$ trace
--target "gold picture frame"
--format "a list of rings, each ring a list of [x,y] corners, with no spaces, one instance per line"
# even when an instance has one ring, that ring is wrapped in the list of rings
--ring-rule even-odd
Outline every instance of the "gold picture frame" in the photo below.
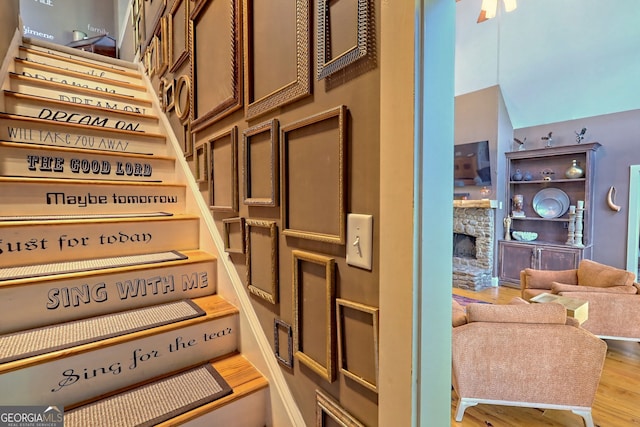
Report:
[[[365,427],[365,425],[360,422],[336,401],[320,390],[316,388],[316,423],[315,427],[327,427],[326,417],[330,417],[336,423],[340,426],[345,427]]]
[[[279,363],[293,370],[294,361],[293,350],[293,331],[292,326],[280,319],[274,318],[274,350],[275,356]],[[286,334],[287,342],[287,356],[286,358],[280,354],[280,333],[281,329]]]
[[[294,357],[321,377],[331,383],[336,380],[335,347],[336,342],[335,325],[335,259],[330,257],[293,249],[293,292],[294,324]],[[314,282],[323,283],[324,289],[314,289],[319,284]],[[316,326],[315,335],[310,330],[312,326]],[[314,337],[305,341],[305,336]],[[316,338],[324,335],[324,340]],[[305,279],[311,283],[305,283]]]
[[[246,285],[250,293],[267,301],[276,305],[279,301],[278,274],[278,239],[277,226],[275,221],[258,220],[249,218],[245,220],[245,240],[246,248],[245,252],[246,260]],[[268,283],[259,283],[257,278],[266,278]]]
[[[241,44],[242,26],[240,0],[207,0],[209,1],[198,1],[190,15],[189,28],[190,69],[194,92],[191,97],[191,113],[192,129],[196,131],[204,128],[242,107]],[[206,42],[198,43],[200,25],[205,33],[203,38]],[[198,74],[202,74],[207,84],[198,85]]]
[[[201,183],[205,183],[209,182],[209,175],[208,170],[209,170],[207,162],[209,147],[209,143],[205,142],[198,145],[194,147],[195,178],[196,182]]]
[[[175,0],[167,16],[168,20],[168,59],[170,72],[175,73],[189,56],[189,27],[190,1],[186,0]],[[178,39],[179,35],[183,37],[183,40]]]
[[[379,309],[374,307],[344,299],[336,298],[337,335],[338,349],[338,365],[342,374],[376,393],[378,392],[379,324]],[[371,366],[357,367],[357,363],[349,364],[350,352],[365,352],[370,349],[371,359],[366,362],[361,362],[361,366],[368,364]],[[369,319],[370,318],[371,333],[369,343]],[[348,334],[347,329],[352,329],[353,333]],[[361,355],[361,360],[366,359],[365,355]],[[347,341],[347,334],[352,339]],[[351,315],[346,314],[351,310]]]
[[[280,133],[281,177],[281,205],[282,231],[283,235],[343,245],[346,237],[346,150],[347,108],[343,105],[282,127]],[[323,191],[308,191],[317,188]],[[298,141],[301,147],[295,146]]]
[[[243,201],[245,205],[274,207],[278,205],[279,187],[278,164],[279,160],[278,153],[279,146],[278,141],[278,119],[272,119],[247,129],[243,133],[243,167],[244,197]]]
[[[234,218],[227,218],[222,220],[224,229],[224,246],[225,252],[243,254],[245,253],[245,218],[241,217]],[[241,241],[234,245],[233,242],[238,239]],[[236,239],[231,238],[235,233]]]
[[[357,23],[354,34],[355,44],[348,47],[343,51],[335,54],[331,51],[332,45],[340,45],[339,37],[332,30],[331,16],[351,16],[347,13],[331,13],[330,9],[333,3],[334,7],[343,7],[351,5],[346,2],[331,2],[330,0],[318,0],[317,33],[317,79],[320,80],[353,63],[359,59],[366,56],[368,52],[369,32],[369,0],[351,0],[352,3],[357,3],[355,9],[355,20]],[[347,44],[351,41],[346,41]]]
[[[191,81],[189,75],[182,75],[177,78],[175,85],[175,108],[176,114],[181,122],[184,123],[188,119],[192,94],[191,87]]]
[[[183,124],[184,136],[182,150],[183,148],[183,154],[185,158],[192,156],[193,152],[194,142],[193,144],[194,133],[191,132],[191,127],[189,122]]]
[[[211,176],[209,190],[209,207],[212,211],[223,212],[238,212],[239,208],[238,181],[238,147],[237,138],[238,128],[235,126],[210,138],[209,143],[210,153],[209,157]]]
[[[167,38],[167,17],[163,16],[158,23],[155,34],[154,39],[156,46],[155,56],[156,64],[156,73],[160,76],[164,76],[164,75],[168,69]]]
[[[174,110],[175,104],[175,80],[172,78],[169,79],[163,78],[163,84],[162,88],[163,88],[161,95],[162,104],[164,111],[169,112]]]
[[[291,3],[291,10],[275,10],[270,2],[258,2],[254,0],[243,0],[244,36],[245,119],[250,120],[282,106],[286,105],[311,94],[310,38],[310,19],[309,0],[297,0]],[[289,64],[278,64],[283,67],[292,71],[291,76],[280,73],[283,79],[291,78],[291,80],[274,82],[269,88],[265,88],[256,94],[260,86],[253,80],[264,74],[261,69],[262,62],[269,63],[276,57],[276,52],[272,53],[273,49],[277,49],[281,52],[285,47],[295,45],[295,52],[290,52]],[[296,41],[279,39],[284,32],[279,27],[286,22],[291,22],[295,19],[296,29]],[[274,30],[271,32],[260,31],[259,38],[254,39],[255,32],[253,26],[254,19],[259,22],[274,22],[272,26],[265,28]],[[256,61],[254,55],[257,51],[264,56],[264,61]],[[255,5],[259,5],[260,9],[256,10]],[[273,67],[265,64],[266,68]]]

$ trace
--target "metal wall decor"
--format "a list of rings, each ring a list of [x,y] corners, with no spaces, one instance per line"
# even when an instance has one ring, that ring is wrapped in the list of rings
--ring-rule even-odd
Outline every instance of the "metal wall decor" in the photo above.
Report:
[[[209,158],[210,166],[209,206],[212,211],[225,212],[237,212],[239,207],[238,184],[238,158],[237,125],[209,139],[210,154]]]
[[[244,205],[267,206],[272,207],[278,205],[278,189],[279,185],[278,168],[278,122],[276,118],[246,129],[243,133],[243,157]]]
[[[278,261],[277,226],[275,221],[269,221],[250,219],[245,219],[246,267],[246,284],[249,292],[273,304],[277,304],[279,300],[278,275]]]
[[[181,66],[188,57],[189,51],[189,25],[190,1],[184,0],[175,0],[168,15],[168,60],[171,72],[175,73],[177,69]]]
[[[350,0],[354,7],[357,8],[357,26],[354,28],[356,44],[342,52],[332,52],[331,46],[336,43],[336,35],[332,28],[332,24],[331,16],[339,16],[344,15],[339,13],[332,14],[331,11],[332,4],[338,6],[344,2],[333,2],[329,0],[319,0],[318,5],[317,28],[317,79],[320,80],[328,76],[367,55],[368,44],[369,40],[369,0]]]
[[[293,249],[293,291],[294,323],[294,357],[330,383],[336,380],[335,345],[335,259],[333,258]],[[325,339],[319,340],[315,337],[319,335]],[[315,338],[313,342],[307,339],[312,336]],[[315,289],[321,281],[321,289]],[[315,334],[309,329],[313,327]]]
[[[292,326],[286,323],[280,319],[274,318],[274,348],[275,356],[278,361],[285,366],[289,368],[293,368],[294,359],[293,354],[293,333]],[[287,358],[283,357],[280,353],[280,330],[284,330],[287,337]]]
[[[286,11],[273,11],[273,7],[269,2],[250,0],[243,0],[244,38],[245,119],[250,120],[284,105],[291,103],[311,93],[310,62],[310,13],[308,0],[297,0],[290,2],[291,9]],[[295,16],[296,28],[295,50],[289,59],[290,63],[280,65],[289,65],[291,69],[295,70],[295,75],[291,81],[279,82],[269,90],[263,90],[264,95],[256,95],[256,80],[260,73],[255,72],[254,54],[259,51],[263,54],[271,49],[280,49],[291,44],[292,41],[282,40],[281,21],[277,16],[260,16],[260,10],[266,13]],[[255,37],[254,22],[272,22],[271,31],[261,31],[258,41]]]
[[[211,0],[197,2],[190,16],[189,33],[191,75],[194,91],[191,97],[191,113],[192,129],[196,131],[202,129],[242,107],[241,46],[241,15],[240,0]],[[198,85],[199,78],[207,83]],[[204,42],[198,44],[201,37]]]

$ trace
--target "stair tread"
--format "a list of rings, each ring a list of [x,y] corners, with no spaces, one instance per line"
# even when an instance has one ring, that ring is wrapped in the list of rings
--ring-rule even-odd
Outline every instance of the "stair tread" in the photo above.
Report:
[[[217,409],[257,391],[265,389],[268,385],[267,381],[243,355],[233,354],[221,359],[205,364],[214,368],[231,389],[232,392],[211,402],[206,403],[157,424],[157,426],[170,426],[180,424]],[[75,418],[71,415],[76,411],[86,410],[94,406],[98,406],[100,414],[106,414],[105,420],[110,420],[113,425],[124,425],[132,422],[120,417],[125,417],[115,405],[109,406],[115,394],[110,394],[85,405],[71,410],[67,409],[67,413],[65,417],[65,425],[74,426]],[[119,391],[119,395],[123,393],[132,393],[145,394],[156,388],[160,383],[180,377],[194,368],[190,368],[161,378]],[[164,406],[164,399],[156,399],[157,391],[151,394],[148,405],[152,405],[150,409],[160,411]],[[175,392],[178,397],[183,389],[170,387],[166,390],[169,394]],[[165,415],[171,416],[170,412]]]
[[[43,86],[52,88],[66,92],[78,92],[101,98],[108,98],[151,106],[153,101],[138,98],[133,96],[107,92],[94,89],[77,86],[44,80],[13,73],[12,72],[8,74],[10,78],[16,80],[21,80]]]
[[[89,184],[98,186],[103,185],[134,186],[138,186],[185,187],[185,184],[173,183],[144,182],[136,181],[114,181],[107,180],[101,181],[91,181],[83,179],[70,179],[48,178],[15,177],[10,177],[0,176],[0,182],[12,182],[16,183],[25,182],[33,183],[68,184],[85,185]]]
[[[95,76],[77,71],[63,68],[48,64],[44,64],[20,58],[14,58],[14,62],[25,64],[33,68],[45,71],[53,72],[59,75],[72,76],[78,78],[125,88],[142,91],[146,91],[146,87],[142,85],[134,84],[125,81],[102,77]]]
[[[45,225],[50,226],[56,225],[83,224],[116,223],[125,221],[129,222],[154,221],[169,221],[182,220],[199,219],[198,215],[186,214],[172,214],[160,216],[145,216],[139,215],[116,217],[109,217],[109,215],[100,216],[88,218],[74,218],[74,215],[56,215],[61,218],[47,220]],[[10,221],[0,221],[0,228],[7,227],[24,227],[42,223],[42,221],[34,220]]]
[[[33,356],[0,364],[0,375],[7,372],[26,368],[30,366],[37,365],[60,359],[65,358],[119,344],[166,332],[176,330],[188,326],[202,323],[221,318],[238,314],[237,308],[219,295],[215,294],[189,300],[205,313],[201,316],[153,327],[99,340],[81,344],[70,348],[64,348]],[[66,322],[63,324],[77,324],[73,322]],[[112,313],[117,316],[121,313]]]
[[[117,157],[124,157],[151,160],[149,159],[158,160],[175,160],[175,158],[171,156],[151,154],[130,153],[124,152],[117,152],[98,149],[91,149],[91,155],[95,155]],[[38,150],[49,151],[55,151],[63,153],[80,153],[87,154],[87,149],[71,147],[44,145],[38,145]],[[0,140],[0,146],[27,149],[32,148],[36,144],[12,141]]]
[[[19,99],[23,99],[40,102],[84,109],[89,110],[100,111],[114,114],[130,116],[131,117],[148,119],[158,121],[157,116],[122,110],[96,106],[87,104],[79,104],[68,101],[64,101],[42,96],[38,96],[9,90],[5,90],[4,94],[6,98],[7,96]]]

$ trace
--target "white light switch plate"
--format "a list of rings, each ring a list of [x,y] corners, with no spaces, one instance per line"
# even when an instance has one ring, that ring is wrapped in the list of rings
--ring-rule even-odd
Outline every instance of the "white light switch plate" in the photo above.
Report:
[[[372,237],[373,229],[373,219],[372,215],[356,214],[347,214],[347,231],[346,254],[346,264],[370,270],[372,269],[372,247],[373,241]]]

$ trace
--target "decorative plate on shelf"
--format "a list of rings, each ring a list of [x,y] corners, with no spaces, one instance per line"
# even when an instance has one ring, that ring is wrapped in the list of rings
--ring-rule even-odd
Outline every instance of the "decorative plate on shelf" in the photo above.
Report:
[[[570,202],[569,196],[565,192],[558,188],[547,188],[537,192],[533,199],[533,206],[534,210],[540,217],[549,219],[561,217],[568,209]]]

